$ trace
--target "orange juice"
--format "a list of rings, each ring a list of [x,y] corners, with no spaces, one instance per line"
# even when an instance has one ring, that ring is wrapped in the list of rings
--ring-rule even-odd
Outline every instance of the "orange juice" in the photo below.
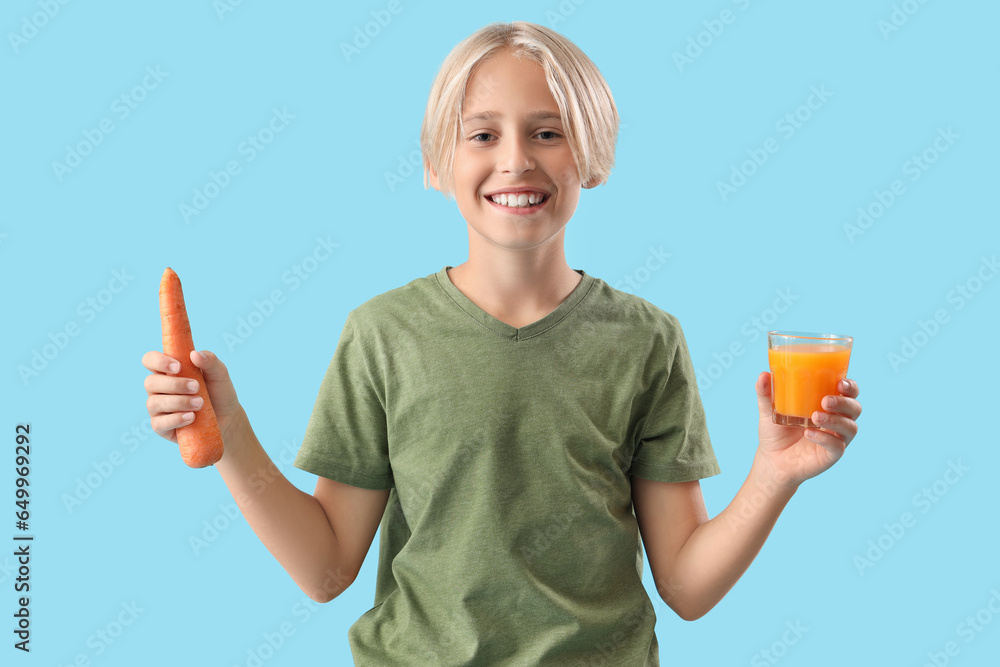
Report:
[[[837,388],[838,381],[846,378],[851,351],[850,347],[831,344],[797,344],[793,343],[768,349],[769,363],[772,375],[772,407],[776,423],[814,426],[810,419],[813,412],[822,410],[821,401],[824,396],[840,394]]]

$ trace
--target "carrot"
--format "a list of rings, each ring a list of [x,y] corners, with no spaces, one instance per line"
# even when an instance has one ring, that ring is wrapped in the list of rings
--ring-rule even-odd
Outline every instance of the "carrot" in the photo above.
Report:
[[[181,368],[176,376],[198,380],[198,394],[203,400],[203,406],[196,412],[193,423],[177,428],[176,433],[182,459],[189,467],[198,468],[214,465],[223,456],[223,442],[216,415],[209,397],[202,371],[190,361],[190,352],[194,350],[192,335],[179,278],[169,266],[164,272],[161,281],[159,295],[164,354],[179,361]]]

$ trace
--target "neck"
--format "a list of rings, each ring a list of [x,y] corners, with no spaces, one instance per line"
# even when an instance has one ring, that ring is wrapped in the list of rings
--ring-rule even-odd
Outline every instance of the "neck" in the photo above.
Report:
[[[454,285],[480,307],[502,321],[514,320],[529,323],[552,311],[569,296],[582,279],[581,275],[572,269],[561,255],[556,261],[525,257],[522,261],[497,261],[496,257],[491,258],[475,257],[470,254],[469,261],[449,270],[448,275]]]

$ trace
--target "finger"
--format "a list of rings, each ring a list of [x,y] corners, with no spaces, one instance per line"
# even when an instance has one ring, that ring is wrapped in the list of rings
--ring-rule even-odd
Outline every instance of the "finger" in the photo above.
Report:
[[[758,400],[758,405],[761,416],[762,415],[771,413],[771,374],[764,370],[758,377],[755,387]]]
[[[224,363],[213,353],[204,349],[203,351],[191,351],[190,358],[193,364],[203,371],[206,382],[210,383],[215,382],[222,382],[228,379],[228,370]],[[202,358],[201,354],[206,355]]]
[[[180,371],[180,363],[175,359],[157,351],[150,351],[144,354],[141,361],[144,367],[151,371],[168,374],[172,373],[176,373]]]
[[[820,406],[827,412],[841,414],[855,420],[859,417],[862,411],[861,405],[856,399],[844,396],[827,395],[823,399]]]
[[[845,441],[834,435],[818,429],[809,428],[805,430],[804,437],[822,447],[828,452],[834,461],[838,460],[842,457],[847,446]]]
[[[838,389],[842,395],[855,398],[859,395],[859,386],[855,381],[848,379],[843,379],[838,384]]]
[[[763,397],[770,398],[771,380],[771,374],[767,371],[762,371],[759,375],[756,383],[756,387],[758,395]]]
[[[815,411],[811,417],[813,422],[821,429],[840,439],[846,447],[857,433],[857,425],[855,421],[843,415],[829,413],[820,411]]]
[[[234,387],[226,365],[213,353],[206,350],[199,351],[192,351],[190,355],[191,361],[202,370],[205,384],[217,413],[226,413],[234,410],[238,403]],[[204,359],[200,356],[204,354]]]
[[[161,394],[194,394],[198,392],[198,381],[193,379],[157,374],[151,374],[144,379],[144,386],[148,395]]]
[[[190,423],[194,420],[194,412],[186,412],[184,413],[174,413],[158,415],[151,418],[150,423],[152,428],[159,436],[176,443],[176,429]]]
[[[189,411],[196,411],[202,408],[204,402],[201,396],[166,395],[162,394],[153,394],[147,400],[147,409],[151,416],[180,412],[185,413]]]

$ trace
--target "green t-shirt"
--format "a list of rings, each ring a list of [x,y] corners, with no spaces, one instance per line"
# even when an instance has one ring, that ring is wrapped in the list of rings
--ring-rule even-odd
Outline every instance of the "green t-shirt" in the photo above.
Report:
[[[537,321],[517,329],[486,313],[454,286],[444,269],[377,296],[349,312],[294,465],[304,470],[357,487],[391,490],[381,525],[375,603],[347,633],[356,665],[381,667],[425,665],[585,665],[646,666],[659,664],[654,608],[642,582],[642,548],[631,502],[630,476],[677,483],[718,474],[689,353],[678,320],[650,303],[580,271],[582,281],[554,311]]]

